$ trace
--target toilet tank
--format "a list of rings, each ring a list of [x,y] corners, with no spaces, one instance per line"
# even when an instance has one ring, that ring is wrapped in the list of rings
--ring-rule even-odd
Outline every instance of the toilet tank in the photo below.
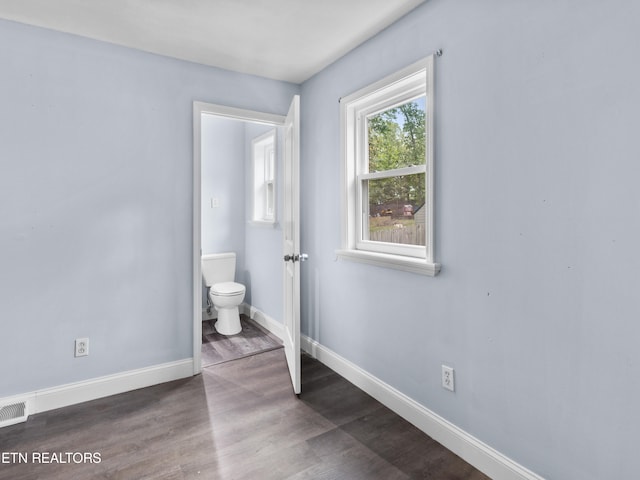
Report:
[[[217,283],[226,282],[233,282],[235,278],[236,254],[232,252],[220,253],[202,255],[201,259],[202,269],[202,273],[206,286],[209,287]]]

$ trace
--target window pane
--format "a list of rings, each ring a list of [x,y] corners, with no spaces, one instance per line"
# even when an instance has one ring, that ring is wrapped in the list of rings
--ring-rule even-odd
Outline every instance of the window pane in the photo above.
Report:
[[[268,182],[266,185],[266,210],[265,217],[269,219],[273,219],[274,215],[274,199],[275,195],[273,182]]]
[[[383,171],[415,165],[425,164],[425,109],[426,97],[422,96],[415,100],[371,116],[367,120],[368,148],[368,172]]]
[[[368,201],[369,211],[363,226],[362,239],[381,242],[424,246],[426,242],[425,227],[425,173],[391,177],[379,179],[363,180],[363,201]]]
[[[272,144],[266,154],[267,162],[265,176],[265,181],[273,181],[275,178],[275,153]]]

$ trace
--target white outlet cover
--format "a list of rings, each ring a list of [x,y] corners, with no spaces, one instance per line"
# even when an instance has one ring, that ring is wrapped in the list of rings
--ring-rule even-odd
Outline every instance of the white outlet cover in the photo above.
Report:
[[[89,354],[89,339],[87,338],[79,338],[75,340],[75,357],[88,356]]]
[[[453,392],[454,390],[455,392],[454,370],[453,368],[442,364],[442,387]]]

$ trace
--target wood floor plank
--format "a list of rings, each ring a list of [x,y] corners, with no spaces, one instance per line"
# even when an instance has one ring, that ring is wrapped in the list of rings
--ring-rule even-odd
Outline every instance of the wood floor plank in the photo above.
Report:
[[[202,347],[201,351],[202,361],[202,366],[205,367],[234,360],[259,353],[283,347],[281,341],[245,315],[241,313],[240,320],[242,329],[240,333],[235,335],[222,335],[217,332],[214,327],[216,320],[207,320],[202,322]]]
[[[206,368],[201,375],[31,416],[26,423],[0,429],[0,452],[99,452],[102,462],[95,464],[64,464],[20,463],[0,464],[0,480],[134,479],[291,480],[313,479],[352,480],[436,479],[441,480],[487,480],[485,476],[322,364],[305,356],[302,362],[303,392],[300,398],[294,396],[282,348]]]

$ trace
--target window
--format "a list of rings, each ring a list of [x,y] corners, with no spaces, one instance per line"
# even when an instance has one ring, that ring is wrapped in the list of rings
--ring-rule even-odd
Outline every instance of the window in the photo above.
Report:
[[[337,255],[345,258],[430,275],[436,275],[441,267],[434,262],[433,237],[433,55],[384,79],[341,99],[342,156],[344,177],[343,228],[343,244]]]
[[[275,129],[252,140],[253,182],[253,222],[274,224],[276,217],[276,133]]]

